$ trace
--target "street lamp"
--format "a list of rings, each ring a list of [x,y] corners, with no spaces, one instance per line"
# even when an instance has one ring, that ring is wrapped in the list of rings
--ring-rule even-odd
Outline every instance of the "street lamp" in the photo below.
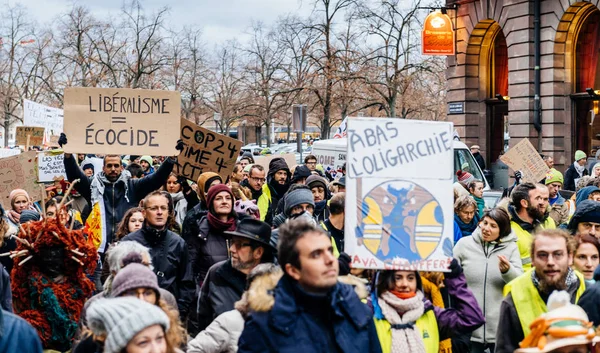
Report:
[[[242,141],[245,146],[246,144],[246,130],[247,120],[243,120],[241,123],[242,127]]]
[[[221,120],[221,114],[216,112],[215,111],[213,115],[213,119],[215,122],[215,132],[219,133],[218,127],[219,129],[219,123]]]

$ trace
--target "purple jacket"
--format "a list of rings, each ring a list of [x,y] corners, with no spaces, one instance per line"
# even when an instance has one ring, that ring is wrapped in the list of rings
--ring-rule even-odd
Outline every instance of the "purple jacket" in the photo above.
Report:
[[[445,278],[445,285],[452,300],[453,307],[449,308],[442,308],[436,307],[428,300],[424,298],[424,311],[433,310],[438,324],[439,335],[439,339],[443,340],[459,334],[471,333],[485,323],[485,319],[481,309],[478,304],[476,298],[467,286],[466,279],[462,272],[455,278]],[[368,305],[374,310],[376,318],[380,319],[384,318],[378,305],[373,301],[374,293],[369,298]]]
[[[433,308],[437,320],[440,337],[440,340],[451,338],[453,335],[472,332],[481,326],[485,323],[485,319],[481,309],[478,304],[476,298],[467,286],[466,279],[462,272],[457,278],[445,278],[445,285],[448,290],[448,294],[452,297],[452,308],[441,308],[433,306],[428,299],[425,303],[425,311]]]

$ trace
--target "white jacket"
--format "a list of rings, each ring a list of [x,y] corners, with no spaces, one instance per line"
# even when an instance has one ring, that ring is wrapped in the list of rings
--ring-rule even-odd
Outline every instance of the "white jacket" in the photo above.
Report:
[[[235,353],[238,349],[238,341],[244,328],[245,321],[242,315],[238,310],[235,309],[221,314],[203,331],[198,334],[195,338],[188,343],[187,353]]]

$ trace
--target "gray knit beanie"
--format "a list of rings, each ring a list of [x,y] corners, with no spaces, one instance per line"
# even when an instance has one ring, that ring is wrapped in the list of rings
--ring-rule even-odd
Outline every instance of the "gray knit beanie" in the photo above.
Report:
[[[290,192],[286,195],[284,199],[285,207],[284,211],[285,215],[289,217],[291,212],[292,208],[298,205],[306,203],[312,205],[313,207],[315,206],[313,196],[311,190],[306,188],[300,188],[302,189],[297,189]]]
[[[28,209],[24,210],[23,210],[20,216],[19,220],[20,224],[24,224],[30,221],[38,221],[42,218],[38,212],[31,210],[26,210]]]
[[[120,353],[135,336],[146,328],[156,325],[161,325],[166,332],[169,328],[169,319],[165,312],[159,307],[133,297],[123,297],[121,298],[99,299],[90,304],[86,312],[86,317],[89,327],[94,334],[100,336],[107,336],[104,345],[104,353]]]
[[[118,297],[130,290],[140,288],[150,288],[155,291],[158,299],[160,299],[160,292],[156,274],[151,269],[144,265],[137,263],[132,263],[127,265],[117,273],[113,280],[112,287],[111,296]]]

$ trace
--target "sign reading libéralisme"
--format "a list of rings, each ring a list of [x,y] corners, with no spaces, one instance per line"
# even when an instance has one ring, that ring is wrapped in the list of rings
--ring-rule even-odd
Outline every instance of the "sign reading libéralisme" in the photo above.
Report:
[[[76,153],[127,154],[174,155],[178,153],[175,148],[180,135],[180,116],[181,98],[179,92],[169,91],[129,89],[117,88],[66,88],[65,92],[64,107],[64,129],[69,141],[65,148],[65,152]]]

